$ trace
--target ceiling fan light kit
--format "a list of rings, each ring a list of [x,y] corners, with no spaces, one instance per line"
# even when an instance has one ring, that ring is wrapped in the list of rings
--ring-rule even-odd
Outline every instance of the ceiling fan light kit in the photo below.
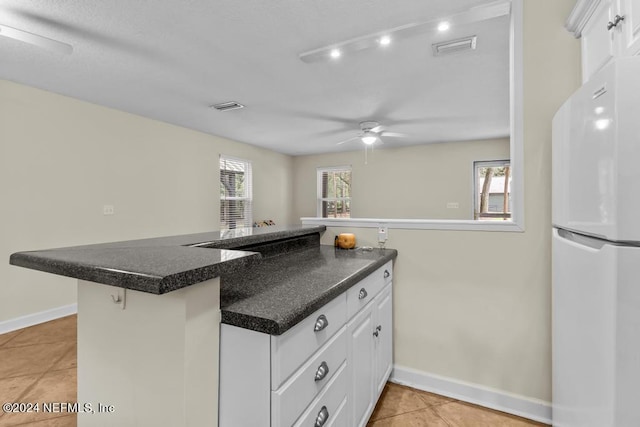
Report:
[[[408,135],[386,131],[386,129],[376,121],[364,121],[359,123],[361,133],[356,136],[340,142],[336,144],[339,145],[355,140],[359,140],[367,146],[371,146],[378,142],[382,145],[384,143],[381,137],[405,137]]]

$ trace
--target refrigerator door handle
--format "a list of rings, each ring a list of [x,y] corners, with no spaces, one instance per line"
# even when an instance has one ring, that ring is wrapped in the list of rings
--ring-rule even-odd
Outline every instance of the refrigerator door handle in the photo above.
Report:
[[[586,236],[563,229],[553,228],[554,237],[561,239],[566,240],[572,245],[581,246],[596,250],[601,250],[606,244],[610,244],[613,242],[610,242],[595,238]]]

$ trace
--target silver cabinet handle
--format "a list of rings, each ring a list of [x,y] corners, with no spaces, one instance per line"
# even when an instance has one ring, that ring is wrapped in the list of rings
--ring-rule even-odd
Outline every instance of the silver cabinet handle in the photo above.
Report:
[[[375,337],[378,337],[379,336],[379,332],[380,331],[376,330],[373,332],[373,336]]]
[[[359,292],[359,299],[363,299],[367,297],[368,295],[368,294],[365,288],[361,288],[361,290]]]
[[[624,16],[621,16],[616,14],[613,20],[613,22],[611,21],[610,20],[607,24],[607,30],[609,30],[609,31],[614,28],[617,27],[620,22],[624,21]]]
[[[385,270],[384,273],[384,278],[388,278],[390,276],[390,272],[387,270]]]
[[[325,407],[327,406],[323,406],[319,412],[316,418],[315,425],[315,427],[321,427],[325,424],[329,417],[329,413],[327,408]]]
[[[376,328],[377,331],[381,331],[382,328],[381,325],[378,325]]]
[[[323,314],[317,318],[314,328],[314,331],[317,332],[321,331],[327,327],[329,323],[325,315]]]
[[[315,382],[320,381],[324,379],[327,375],[329,372],[329,368],[326,362],[324,361],[323,361],[318,368],[315,375]]]

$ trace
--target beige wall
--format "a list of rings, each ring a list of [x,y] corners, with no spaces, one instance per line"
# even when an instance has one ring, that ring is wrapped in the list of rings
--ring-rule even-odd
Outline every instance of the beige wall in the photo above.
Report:
[[[316,167],[352,165],[352,216],[362,218],[459,219],[473,219],[473,160],[497,160],[509,158],[509,139],[496,139],[435,144],[398,148],[384,148],[368,154],[368,161],[365,165],[364,150],[313,156],[302,156],[294,159],[294,171],[297,180],[294,186],[295,214],[298,218],[316,216]],[[447,202],[459,202],[459,209],[447,209]],[[400,188],[395,177],[399,177],[404,186]]]
[[[0,322],[76,302],[76,280],[8,265],[11,252],[64,246],[217,230],[219,221],[218,158],[221,153],[251,160],[253,167],[255,219],[273,219],[278,224],[292,223],[292,157],[163,123],[10,82],[0,81],[0,260]],[[115,216],[103,216],[103,204],[115,205]]]
[[[551,120],[558,107],[580,84],[580,45],[562,26],[574,4],[574,0],[524,0],[524,155],[526,232],[522,233],[390,229],[387,246],[399,250],[394,279],[395,363],[427,373],[473,383],[532,398],[551,401],[551,302],[550,297],[551,275],[550,166]],[[336,160],[325,156],[309,156],[295,159],[296,181],[296,215],[308,215],[315,211],[315,202],[299,194],[314,189],[315,175],[307,170]],[[377,229],[353,229],[361,244],[375,244]],[[353,200],[354,206],[371,204],[384,193],[374,188],[358,196],[366,200]],[[373,173],[384,173],[386,151],[380,150],[375,163],[369,165]],[[347,231],[343,228],[329,228],[322,241],[330,245],[335,233]]]

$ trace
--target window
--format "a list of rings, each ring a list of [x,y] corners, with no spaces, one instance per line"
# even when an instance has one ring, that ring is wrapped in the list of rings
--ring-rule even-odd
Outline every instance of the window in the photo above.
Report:
[[[220,156],[220,224],[221,230],[245,227],[251,227],[252,223],[252,181],[251,164],[249,161],[222,156]]]
[[[350,218],[351,188],[351,166],[341,167],[318,168],[317,173],[317,193],[318,197],[317,216],[324,218]]]
[[[501,160],[499,161],[474,161],[474,219],[479,220],[511,220],[511,169],[509,160]]]

